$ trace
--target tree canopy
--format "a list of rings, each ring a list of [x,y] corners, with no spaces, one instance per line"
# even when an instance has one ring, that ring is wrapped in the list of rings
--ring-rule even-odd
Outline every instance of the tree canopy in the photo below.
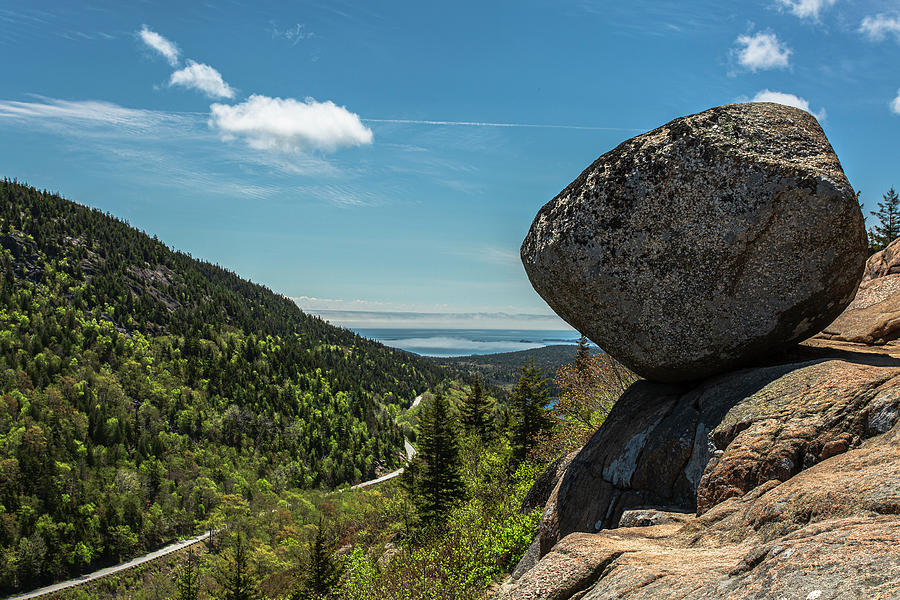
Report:
[[[227,495],[243,497],[298,488],[329,487],[373,477],[378,468],[395,468],[402,462],[403,435],[393,418],[419,393],[443,379],[442,369],[414,355],[388,348],[302,312],[292,301],[220,267],[177,252],[114,217],[7,179],[0,181],[0,592],[31,587],[126,557],[195,530],[214,513]]]

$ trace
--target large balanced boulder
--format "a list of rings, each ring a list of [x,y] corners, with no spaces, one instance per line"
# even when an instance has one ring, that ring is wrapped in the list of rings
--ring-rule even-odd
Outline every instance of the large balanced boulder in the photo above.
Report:
[[[667,382],[695,380],[741,366],[801,341],[828,325],[853,299],[866,260],[866,235],[859,205],[834,152],[816,119],[802,110],[772,103],[748,103],[722,106],[676,120],[626,142],[597,159],[577,179],[539,211],[522,245],[521,257],[533,287],[561,317],[623,363],[646,378]]]

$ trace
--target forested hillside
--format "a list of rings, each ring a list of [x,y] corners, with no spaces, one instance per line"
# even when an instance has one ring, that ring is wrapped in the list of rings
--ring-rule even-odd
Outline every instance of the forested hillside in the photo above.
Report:
[[[0,589],[27,587],[127,555],[198,528],[226,494],[252,495],[302,487],[331,486],[372,476],[377,467],[398,465],[403,440],[393,418],[415,395],[443,379],[441,368],[420,358],[359,337],[301,312],[293,302],[222,268],[177,252],[113,217],[12,181],[0,181]]]
[[[428,360],[440,365],[464,371],[476,371],[483,374],[489,384],[509,389],[517,382],[521,374],[521,368],[532,363],[546,375],[552,377],[562,365],[570,363],[576,355],[577,345],[555,345],[529,350],[503,353],[449,357],[429,357]],[[556,396],[559,390],[551,380],[549,388],[552,396]]]

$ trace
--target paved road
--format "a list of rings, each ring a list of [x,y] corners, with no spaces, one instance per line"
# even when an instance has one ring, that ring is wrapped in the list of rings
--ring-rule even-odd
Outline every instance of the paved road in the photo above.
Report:
[[[359,489],[368,487],[389,480],[398,476],[404,472],[404,468],[402,467],[394,471],[378,478],[367,481],[351,486],[351,489]],[[415,456],[416,450],[406,438],[404,444],[408,463]]]
[[[27,600],[99,579],[134,567],[149,561],[154,560],[202,541],[208,538],[211,533],[207,532],[203,534],[171,544],[150,553],[121,564],[103,569],[72,579],[29,592],[9,597],[7,600]]]
[[[9,597],[5,600],[27,600],[79,585],[114,574],[162,557],[209,538],[210,532],[174,543],[142,556],[121,564],[103,569],[72,579],[29,592]],[[354,485],[349,489],[359,489],[371,486],[393,478],[403,473],[404,469],[402,467],[381,477]],[[407,439],[403,441],[407,458],[407,462],[415,456],[416,450]],[[422,401],[422,395],[418,395],[414,400],[409,408],[415,408]]]

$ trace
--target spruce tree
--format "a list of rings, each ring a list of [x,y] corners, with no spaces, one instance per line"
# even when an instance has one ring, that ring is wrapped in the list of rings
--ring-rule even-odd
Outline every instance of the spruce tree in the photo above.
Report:
[[[510,395],[511,409],[512,413],[510,438],[513,451],[513,458],[516,463],[523,461],[542,433],[550,429],[552,422],[548,411],[549,395],[546,385],[546,380],[532,360],[529,365],[522,367],[522,373],[519,380]]]
[[[256,600],[258,596],[256,589],[256,583],[249,564],[249,558],[243,534],[238,533],[235,537],[233,553],[227,568],[219,572],[218,580],[225,592],[224,596],[225,600]]]
[[[439,392],[423,411],[418,439],[419,445],[420,472],[416,486],[416,491],[419,498],[418,508],[421,521],[426,526],[440,522],[447,514],[465,495],[465,489],[461,474],[461,462],[455,421],[450,412],[449,401]]]
[[[869,245],[872,252],[882,250],[900,235],[900,198],[892,186],[887,193],[883,195],[884,202],[879,202],[877,210],[870,213],[880,221],[869,232]]]
[[[482,441],[486,441],[489,437],[491,432],[491,423],[489,415],[490,409],[489,403],[482,387],[479,375],[476,373],[470,392],[465,398],[460,410],[461,414],[461,421],[464,428],[467,433],[475,435]]]
[[[344,564],[335,554],[334,543],[328,540],[324,521],[320,520],[315,537],[310,543],[309,552],[309,560],[306,566],[306,571],[302,587],[291,596],[292,600],[296,600],[330,598],[338,591],[344,570]]]
[[[198,564],[199,560],[195,552],[191,549],[185,557],[184,561],[176,575],[175,583],[177,595],[177,600],[199,600],[199,573]]]
[[[591,363],[592,355],[587,337],[583,335],[578,339],[576,350],[573,362],[576,370],[580,372],[584,372],[588,370]]]

